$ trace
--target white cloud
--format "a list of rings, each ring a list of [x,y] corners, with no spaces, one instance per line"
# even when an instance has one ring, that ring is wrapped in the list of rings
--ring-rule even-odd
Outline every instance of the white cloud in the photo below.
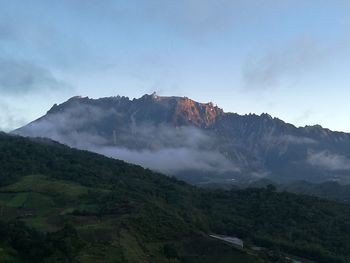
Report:
[[[350,170],[350,159],[349,159],[342,155],[331,153],[327,151],[321,151],[319,152],[309,152],[307,162],[312,165],[327,169],[332,171],[337,170]]]
[[[232,171],[237,172],[239,167],[221,153],[215,149],[215,140],[209,134],[194,127],[185,127],[177,128],[172,126],[162,125],[129,123],[125,120],[122,128],[131,127],[123,132],[116,134],[116,146],[111,146],[114,144],[112,132],[103,136],[98,131],[93,128],[98,122],[101,130],[106,123],[105,119],[112,115],[114,120],[121,113],[116,112],[112,109],[108,110],[73,102],[72,102],[67,110],[49,114],[44,118],[30,124],[22,130],[15,132],[22,135],[34,137],[46,137],[77,148],[96,152],[104,155],[134,163],[170,174],[186,170],[195,170],[215,172],[219,173],[223,172]]]

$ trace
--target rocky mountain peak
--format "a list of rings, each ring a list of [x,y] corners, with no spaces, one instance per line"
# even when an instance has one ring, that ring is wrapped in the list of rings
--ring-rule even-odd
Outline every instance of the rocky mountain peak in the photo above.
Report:
[[[182,122],[186,122],[191,123],[197,126],[203,127],[207,127],[211,125],[216,122],[217,118],[224,114],[223,110],[215,106],[211,102],[207,103],[199,103],[192,100],[186,97],[185,97],[178,100],[176,106],[174,117],[174,122],[177,124],[182,124]]]
[[[118,96],[96,99],[85,97],[74,97],[59,105],[55,104],[46,115],[13,132],[22,135],[48,137],[75,147],[92,150],[109,155],[111,150],[115,157],[165,171],[174,171],[180,175],[185,169],[208,172],[216,180],[215,174],[226,171],[223,180],[235,178],[245,180],[268,176],[271,179],[281,180],[300,179],[314,181],[329,180],[350,181],[350,134],[333,132],[320,126],[296,127],[266,113],[259,115],[254,114],[242,115],[234,113],[226,113],[212,103],[200,103],[186,97],[170,96],[162,96],[152,93],[133,99]],[[206,180],[206,173],[203,173],[203,178],[196,181]]]
[[[150,94],[146,94],[139,98],[131,100],[126,97],[111,97],[96,99],[91,99],[87,97],[76,96],[59,105],[55,104],[48,112],[48,114],[53,114],[64,111],[74,111],[76,106],[95,107],[105,110],[111,110],[119,114],[123,114],[128,119],[132,119],[138,122],[151,122],[160,123],[165,122],[176,126],[193,125],[199,127],[208,127],[214,124],[219,117],[224,115],[224,111],[220,108],[216,106],[211,102],[207,103],[200,103],[186,97],[168,96],[160,96],[155,93]]]

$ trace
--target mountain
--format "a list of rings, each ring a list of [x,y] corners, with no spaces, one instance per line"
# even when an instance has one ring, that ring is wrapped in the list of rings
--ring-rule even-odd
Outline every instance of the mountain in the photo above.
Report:
[[[280,183],[301,180],[316,183],[328,181],[336,181],[342,184],[350,183],[350,134],[334,131],[317,126],[296,127],[264,113],[259,116],[254,114],[242,115],[227,113],[211,103],[199,103],[185,97],[161,97],[154,94],[131,100],[126,97],[113,97],[97,99],[90,99],[86,97],[74,97],[59,105],[55,105],[42,117],[14,131],[15,134],[36,137],[47,137],[71,146],[96,152],[137,164],[172,175],[192,183],[204,185],[216,183],[222,184],[245,183],[261,179],[268,179]]]
[[[349,262],[350,258],[350,206],[314,197],[276,192],[272,186],[261,189],[232,190],[228,191],[198,188],[176,179],[124,162],[86,151],[77,150],[50,140],[26,138],[0,133],[0,262],[186,262],[292,262],[285,257],[305,262],[300,257],[319,262]],[[211,238],[210,234],[229,236],[242,239],[245,247],[238,249],[220,240]]]

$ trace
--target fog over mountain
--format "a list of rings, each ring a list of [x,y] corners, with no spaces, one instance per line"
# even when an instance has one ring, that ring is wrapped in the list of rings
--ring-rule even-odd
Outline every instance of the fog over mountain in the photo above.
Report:
[[[90,99],[86,97],[74,97],[59,105],[54,105],[44,116],[13,132],[21,135],[35,137],[47,137],[73,147],[92,151],[123,160],[179,177],[190,182],[203,184],[210,183],[218,183],[247,182],[265,178],[281,182],[300,180],[319,182],[332,180],[344,183],[350,182],[350,134],[330,131],[319,126],[308,126],[299,128],[266,114],[258,115],[241,115],[226,112],[211,103],[199,103],[185,97],[159,97],[155,93],[131,100],[121,96],[96,99]]]

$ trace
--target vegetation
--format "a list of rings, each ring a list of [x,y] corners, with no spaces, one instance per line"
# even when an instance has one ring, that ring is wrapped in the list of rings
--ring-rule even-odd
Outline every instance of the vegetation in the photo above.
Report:
[[[319,183],[313,183],[305,181],[294,181],[286,183],[277,183],[267,179],[261,179],[256,181],[247,183],[241,183],[229,185],[219,184],[214,184],[206,185],[207,188],[217,188],[224,189],[228,190],[234,188],[242,188],[240,189],[249,188],[265,188],[267,185],[272,184],[276,187],[277,191],[281,192],[285,191],[293,193],[309,195],[327,199],[339,202],[350,203],[350,184],[341,184],[336,181],[327,181]]]
[[[73,149],[48,140],[40,139],[30,139],[0,134],[0,262],[191,262],[247,262],[284,261],[286,254],[296,255],[319,262],[350,262],[350,206],[317,198],[275,191],[271,186],[261,189],[230,190],[226,191],[197,188],[171,177],[165,176],[140,167],[104,157],[93,153]],[[249,250],[240,251],[207,236],[211,233],[236,236],[244,240]],[[259,252],[250,251],[248,246],[258,246],[266,248]]]

